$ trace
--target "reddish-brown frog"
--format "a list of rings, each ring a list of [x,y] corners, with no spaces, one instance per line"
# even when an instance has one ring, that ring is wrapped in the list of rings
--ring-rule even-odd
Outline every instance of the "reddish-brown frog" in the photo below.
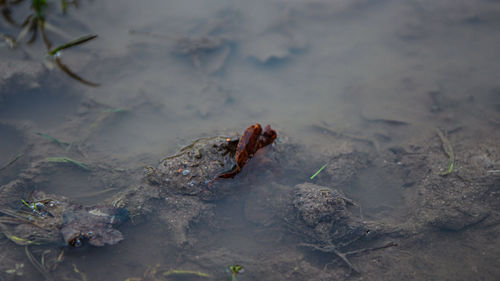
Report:
[[[219,175],[219,178],[232,178],[239,173],[250,157],[251,158],[260,149],[274,142],[277,136],[276,131],[271,128],[268,124],[263,131],[261,125],[257,123],[247,128],[242,135],[238,142],[235,156],[236,164],[234,168],[228,172]]]

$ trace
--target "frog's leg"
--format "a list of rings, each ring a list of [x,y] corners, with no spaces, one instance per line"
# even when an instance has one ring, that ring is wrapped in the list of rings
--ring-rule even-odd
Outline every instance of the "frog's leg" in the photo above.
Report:
[[[225,172],[219,175],[217,178],[233,178],[241,171],[241,167],[239,165],[235,165],[232,169],[227,172]]]

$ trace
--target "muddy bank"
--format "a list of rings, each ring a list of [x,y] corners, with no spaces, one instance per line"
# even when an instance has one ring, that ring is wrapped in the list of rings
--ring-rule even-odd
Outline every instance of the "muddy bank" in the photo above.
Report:
[[[235,178],[211,181],[233,164],[236,137],[201,138],[172,156],[164,158],[159,165],[164,170],[157,172],[158,168],[135,169],[134,174],[124,181],[124,173],[94,164],[87,172],[103,182],[121,183],[123,189],[105,203],[109,208],[98,212],[110,217],[92,221],[88,214],[96,214],[96,207],[83,207],[55,194],[38,191],[53,170],[61,166],[43,159],[25,164],[29,167],[11,182],[2,186],[2,231],[7,239],[3,245],[9,248],[12,243],[55,250],[85,244],[99,246],[105,243],[114,244],[123,239],[117,230],[112,230],[112,220],[107,210],[119,207],[130,212],[133,223],[126,227],[140,227],[149,221],[156,221],[164,226],[167,243],[180,249],[192,249],[184,254],[185,260],[180,265],[195,265],[217,276],[222,276],[212,269],[223,268],[232,260],[246,265],[246,278],[296,279],[346,277],[379,280],[380,278],[425,278],[424,276],[450,274],[438,270],[431,274],[416,270],[410,274],[408,268],[431,265],[419,248],[449,242],[452,237],[463,239],[472,234],[485,238],[498,227],[498,145],[495,141],[478,144],[462,129],[448,134],[446,140],[453,144],[453,168],[448,175],[449,157],[443,149],[443,140],[431,129],[422,139],[378,151],[371,145],[353,144],[326,148],[327,153],[317,160],[302,146],[284,135],[249,162]],[[239,219],[259,226],[259,231],[273,233],[262,243],[275,245],[279,255],[236,251],[223,246],[219,248],[211,244],[213,234],[237,230],[239,225],[222,223],[226,215],[220,213],[220,207],[232,201],[245,207]],[[312,169],[303,170],[305,158],[311,165],[318,166],[326,160],[327,167],[312,180],[306,181]],[[386,195],[397,200],[380,200],[378,204],[363,194],[394,188]],[[36,159],[44,151],[25,144],[20,149],[29,159]],[[485,247],[481,238],[467,241],[468,247]],[[32,134],[28,127],[12,126],[22,136]],[[200,166],[200,162],[227,161],[228,165]],[[30,202],[44,202],[30,209],[20,199]],[[23,262],[22,258],[5,265],[5,270]],[[20,219],[20,214],[29,214],[35,223]],[[295,176],[284,178],[279,175],[286,172]],[[202,181],[193,182],[193,176],[200,175]],[[41,216],[48,224],[36,223]],[[493,244],[486,248],[494,255]],[[198,166],[208,175],[197,173]],[[71,164],[73,171],[82,168]],[[33,142],[32,137],[25,138],[25,142]],[[171,182],[172,174],[180,176]]]

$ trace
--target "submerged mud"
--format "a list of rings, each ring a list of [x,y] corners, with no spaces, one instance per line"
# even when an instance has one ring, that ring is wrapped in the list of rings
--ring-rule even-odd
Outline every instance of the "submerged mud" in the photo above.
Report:
[[[158,169],[147,167],[142,171],[138,168],[122,190],[98,206],[83,206],[59,195],[43,193],[36,187],[51,169],[45,161],[32,162],[19,178],[2,186],[1,198],[2,202],[2,233],[12,243],[34,247],[52,248],[113,245],[125,238],[116,228],[130,217],[139,226],[148,221],[158,221],[164,226],[165,238],[175,247],[197,249],[192,253],[212,260],[219,257],[213,267],[224,267],[228,260],[242,261],[250,271],[249,279],[263,274],[279,280],[286,278],[302,278],[306,275],[356,278],[370,274],[385,276],[384,267],[376,269],[363,257],[376,256],[388,262],[425,242],[425,237],[442,233],[480,233],[497,226],[500,218],[495,210],[498,205],[495,189],[499,179],[490,172],[496,168],[493,158],[498,148],[494,142],[475,148],[455,145],[454,154],[469,156],[457,158],[452,174],[443,176],[441,171],[447,166],[438,136],[429,134],[431,142],[413,143],[377,153],[367,153],[366,147],[329,149],[322,159],[315,160],[303,147],[284,135],[271,147],[265,149],[250,161],[234,179],[219,179],[218,175],[234,164],[235,141],[237,137],[210,137],[197,140],[173,155],[161,160]],[[263,256],[258,260],[246,255],[211,247],[204,251],[203,247],[208,241],[199,240],[208,233],[224,231],[233,227],[219,224],[218,206],[229,200],[239,201],[245,193],[252,194],[244,204],[243,219],[258,225],[262,231],[289,233],[286,243],[279,243],[277,256]],[[392,178],[399,178],[404,188],[398,191],[406,203],[393,206],[384,213],[365,214],[366,210],[348,187],[369,169],[388,170]],[[318,179],[302,182],[298,179],[308,177],[302,170],[304,158],[317,163],[326,160],[327,168],[318,175]],[[113,180],[113,173],[96,165],[89,173]],[[407,271],[396,272],[392,269],[390,278],[404,278]],[[269,275],[271,265],[279,267],[279,276]],[[295,178],[282,179],[279,174],[285,172],[295,174]],[[298,264],[291,269],[283,266],[290,263]],[[186,252],[187,265],[192,257]],[[36,157],[36,153],[25,150],[32,157]],[[321,267],[333,262],[336,266]],[[210,263],[203,264],[210,271]],[[62,274],[55,270],[51,274]],[[351,198],[343,192],[351,193]]]

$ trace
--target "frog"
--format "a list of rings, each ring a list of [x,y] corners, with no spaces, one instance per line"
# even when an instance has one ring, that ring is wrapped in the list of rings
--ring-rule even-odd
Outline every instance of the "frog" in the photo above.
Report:
[[[148,166],[144,168],[142,182],[137,186],[132,186],[110,199],[107,204],[117,207],[123,207],[129,210],[135,221],[135,217],[144,217],[153,213],[171,230],[169,236],[175,244],[182,245],[190,244],[188,232],[192,222],[211,217],[214,211],[214,203],[246,186],[251,177],[233,178],[257,151],[273,142],[277,134],[269,125],[263,131],[260,124],[255,124],[248,127],[241,136],[235,135],[222,135],[195,139],[192,143],[182,148],[176,153],[160,160],[158,166]]]
[[[245,130],[237,144],[237,150],[235,156],[236,165],[230,171],[223,173],[218,176],[220,178],[234,178],[238,174],[249,159],[253,157],[256,152],[264,147],[273,143],[277,136],[276,131],[271,128],[268,124],[263,131],[261,125],[257,123],[252,125]]]
[[[0,210],[0,230],[8,239],[17,244],[24,245],[45,245],[49,244],[61,246],[80,247],[85,245],[100,246],[115,244],[123,240],[123,234],[115,227],[129,219],[128,211],[122,208],[115,208],[111,206],[100,205],[92,206],[84,206],[70,200],[66,197],[53,194],[47,194],[42,191],[34,190],[25,196],[20,193],[16,197],[26,197],[5,203]],[[4,189],[14,189],[20,191],[28,191],[27,184],[21,179],[4,186]]]
[[[183,148],[177,153],[162,159],[156,169],[148,165],[144,170],[144,177],[149,184],[161,186],[161,192],[195,196],[207,201],[212,201],[222,197],[231,191],[231,187],[235,182],[222,179],[234,178],[248,161],[257,151],[274,142],[278,134],[268,124],[263,131],[260,124],[256,123],[248,127],[240,137],[234,136],[218,136],[198,139]]]

